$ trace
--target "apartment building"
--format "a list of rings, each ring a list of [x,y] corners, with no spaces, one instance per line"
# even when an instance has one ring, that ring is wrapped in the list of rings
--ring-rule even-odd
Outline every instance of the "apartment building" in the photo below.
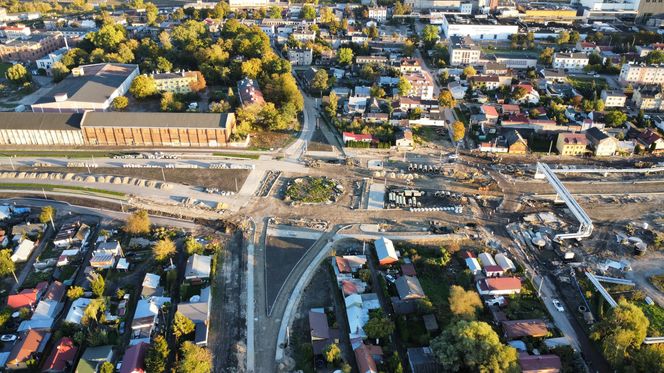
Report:
[[[605,104],[605,107],[609,108],[612,107],[624,107],[626,102],[626,95],[622,91],[618,90],[605,90],[607,89],[601,91],[601,98]]]
[[[182,94],[192,92],[192,84],[196,84],[200,77],[200,72],[196,71],[184,71],[176,73],[160,73],[151,75],[154,79],[158,91],[163,92],[170,92]]]
[[[53,52],[65,45],[63,35],[59,32],[44,32],[32,34],[27,39],[12,39],[3,44],[0,44],[0,60],[11,62],[15,61],[17,62],[32,63],[49,53]]]
[[[588,56],[584,53],[555,53],[553,59],[553,67],[555,68],[571,70],[581,70],[588,65],[589,60]]]
[[[11,26],[0,26],[0,36],[9,39],[14,39],[27,38],[31,35],[31,31],[30,27],[23,25],[15,25]]]
[[[625,84],[629,83],[642,84],[664,84],[664,66],[658,66],[654,65],[650,66],[645,65],[623,64],[619,77],[619,81]]]
[[[368,18],[376,21],[380,23],[385,22],[387,19],[387,8],[383,7],[369,7],[368,10]]]
[[[583,134],[575,133],[560,133],[557,138],[556,147],[557,150],[560,155],[569,156],[581,155],[585,154],[588,143],[587,137]]]
[[[424,100],[433,99],[434,97],[434,85],[433,80],[429,73],[425,71],[419,71],[421,72],[403,74],[403,77],[409,81],[411,85],[411,89],[407,96],[412,97],[418,97]]]
[[[664,96],[659,85],[645,85],[634,90],[632,98],[633,102],[637,109],[647,111],[660,111],[664,110]]]
[[[288,50],[287,56],[292,65],[296,65],[300,66],[311,65],[313,61],[313,50],[309,48],[293,48]]]
[[[413,73],[417,73],[422,71],[422,69],[419,60],[410,58],[403,58],[400,63],[400,68],[399,66],[400,71],[402,74]]]
[[[469,36],[460,37],[458,36],[453,36],[450,40],[449,51],[450,65],[454,66],[465,65],[471,65],[476,64],[480,61],[481,49]]]
[[[355,63],[359,65],[366,64],[374,63],[377,64],[387,64],[388,62],[388,58],[384,56],[356,56],[355,59]]]

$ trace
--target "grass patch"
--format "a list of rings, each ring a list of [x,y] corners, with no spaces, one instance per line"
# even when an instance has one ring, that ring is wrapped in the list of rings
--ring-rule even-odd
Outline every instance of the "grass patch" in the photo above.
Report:
[[[105,194],[115,196],[124,197],[125,193],[94,188],[74,186],[63,185],[43,184],[19,183],[0,183],[0,188],[8,189],[10,188],[23,189],[38,190],[42,189],[50,191],[61,189],[72,190],[100,194]]]
[[[599,98],[599,96],[602,90],[608,88],[608,84],[604,78],[583,77],[573,76],[568,76],[568,79],[571,85],[585,97],[593,97],[593,87]]]
[[[337,183],[326,177],[305,177],[294,180],[285,193],[291,201],[309,203],[320,203],[332,201],[335,196],[335,187]]]
[[[13,64],[9,63],[0,62],[0,77],[4,77],[6,72],[12,65]]]
[[[546,318],[548,316],[548,312],[541,300],[537,295],[538,294],[529,280],[525,280],[522,285],[522,289],[521,293],[510,296],[505,312],[509,319],[513,320],[524,319]]]
[[[214,156],[233,158],[237,158],[250,159],[256,160],[261,156],[257,154],[243,153],[221,152],[215,152],[211,154]]]
[[[660,291],[664,292],[664,275],[657,275],[649,278],[650,282]]]
[[[639,304],[650,323],[648,330],[648,336],[653,337],[657,337],[664,336],[664,309],[656,305]]]

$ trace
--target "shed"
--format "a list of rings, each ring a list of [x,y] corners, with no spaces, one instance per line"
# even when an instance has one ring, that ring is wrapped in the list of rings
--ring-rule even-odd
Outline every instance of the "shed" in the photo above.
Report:
[[[195,254],[188,258],[186,266],[185,275],[185,280],[202,279],[207,279],[210,277],[212,257]]]
[[[483,252],[478,255],[480,261],[483,266],[492,265],[496,266],[496,263],[491,254],[486,252]]]
[[[540,319],[530,319],[526,320],[518,320],[502,321],[505,337],[509,340],[525,337],[543,337],[549,335],[549,330],[544,320]]]
[[[482,269],[478,261],[471,252],[465,251],[464,253],[465,261],[466,265],[473,275],[477,274],[477,273],[481,272]]]
[[[398,262],[398,256],[395,249],[392,241],[384,237],[382,237],[374,241],[374,243],[378,259],[381,266],[388,265]]]
[[[514,264],[511,259],[508,258],[505,254],[501,253],[495,255],[495,260],[498,265],[506,272],[515,270],[516,268]]]

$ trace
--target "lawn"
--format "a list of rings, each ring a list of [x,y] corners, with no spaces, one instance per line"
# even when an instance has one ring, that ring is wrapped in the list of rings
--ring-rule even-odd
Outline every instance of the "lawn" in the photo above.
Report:
[[[597,94],[598,98],[602,90],[608,88],[608,84],[604,78],[585,77],[573,76],[569,76],[568,79],[573,87],[583,96],[593,98],[593,82],[594,84],[594,89]]]
[[[308,203],[321,203],[331,201],[335,195],[335,189],[336,183],[332,180],[325,177],[305,177],[294,180],[292,184],[287,188],[286,194],[292,201]]]
[[[639,303],[639,305],[650,322],[648,330],[648,337],[657,337],[664,336],[664,309],[656,305],[650,305]]]
[[[70,190],[93,193],[96,194],[112,195],[113,196],[123,197],[126,195],[124,193],[100,189],[94,188],[74,186],[64,185],[41,184],[23,183],[0,183],[0,189],[23,189],[40,190],[42,189],[51,191],[60,190]]]
[[[5,77],[5,74],[7,71],[12,65],[13,64],[9,63],[0,62],[0,77],[3,78]]]
[[[260,155],[258,154],[243,153],[223,152],[215,152],[211,155],[216,156],[230,158],[232,158],[254,159],[254,160],[258,159]]]

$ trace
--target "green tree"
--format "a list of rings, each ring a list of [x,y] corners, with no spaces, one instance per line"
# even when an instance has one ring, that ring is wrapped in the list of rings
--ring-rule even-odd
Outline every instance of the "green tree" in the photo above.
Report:
[[[627,119],[627,114],[621,111],[615,110],[611,110],[613,111],[606,112],[604,117],[606,124],[610,125],[611,126],[619,126],[623,124]]]
[[[411,91],[412,87],[411,83],[404,77],[400,77],[399,81],[397,85],[397,89],[400,95],[403,96],[408,96],[409,92]]]
[[[173,241],[168,238],[164,238],[156,243],[153,247],[153,254],[155,259],[159,262],[164,261],[174,255],[176,251],[176,247]]]
[[[452,126],[452,132],[453,130],[452,138],[454,142],[458,142],[462,140],[465,136],[465,125],[460,121],[455,121]]]
[[[8,249],[0,250],[0,276],[4,277],[10,274],[14,276],[15,281],[18,283],[15,273],[15,263],[11,258],[12,254],[12,250]]]
[[[463,75],[467,78],[473,77],[473,76],[477,75],[477,73],[476,69],[472,66],[466,66],[463,71]]]
[[[198,346],[188,341],[183,343],[180,352],[180,359],[177,366],[177,373],[190,373],[194,372],[199,373],[208,373],[212,372],[212,356],[209,350]]]
[[[219,102],[213,102],[209,104],[209,111],[215,113],[224,113],[230,111],[231,107],[231,106],[228,102],[224,100],[220,100]]]
[[[84,294],[84,290],[82,287],[78,286],[71,286],[67,291],[67,297],[71,300],[75,300],[83,296]]]
[[[157,25],[158,12],[159,12],[157,7],[152,3],[150,2],[146,4],[145,9],[146,18],[148,25],[153,26]]]
[[[431,348],[437,360],[446,371],[499,372],[519,372],[516,350],[501,343],[499,337],[489,324],[482,322],[461,320],[448,327],[442,334],[431,341]]]
[[[658,50],[652,50],[646,57],[646,63],[651,64],[660,64],[664,63],[664,51]]]
[[[114,98],[112,102],[112,106],[115,111],[122,111],[127,108],[129,102],[127,97],[123,96],[119,96],[115,98]]]
[[[99,298],[102,297],[105,289],[105,282],[104,278],[101,274],[96,272],[92,272],[90,276],[91,280],[90,283],[91,289],[94,295]]]
[[[269,17],[273,19],[281,19],[282,17],[282,8],[278,6],[271,6],[269,10]]]
[[[3,308],[0,312],[0,328],[4,327],[7,322],[11,319],[11,316],[13,312],[14,311],[8,308]]]
[[[330,364],[334,364],[338,363],[341,359],[341,351],[338,345],[333,343],[331,344],[330,344],[324,349],[323,354],[327,363]]]
[[[185,241],[184,245],[185,251],[188,255],[199,254],[203,254],[204,248],[202,244],[196,240],[193,236],[190,236],[185,239]]]
[[[69,73],[70,71],[67,67],[66,65],[59,61],[57,61],[52,65],[51,69],[51,73],[53,77],[54,82],[59,82],[63,80]]]
[[[310,4],[306,4],[302,7],[301,12],[301,17],[306,20],[314,20],[316,17],[316,9]]]
[[[520,100],[524,98],[527,94],[528,93],[526,89],[525,88],[521,86],[518,86],[514,88],[512,92],[512,98],[516,100]]]
[[[597,99],[599,100],[595,100],[594,105],[594,110],[597,111],[604,111],[605,105],[604,101],[601,99]]]
[[[441,108],[454,108],[456,105],[456,101],[449,90],[442,90],[439,95],[438,101]]]
[[[129,91],[135,98],[140,100],[158,94],[157,90],[156,85],[154,78],[146,75],[139,75],[133,80],[131,85]]]
[[[128,217],[124,228],[126,232],[134,235],[145,234],[150,233],[150,219],[147,211],[143,210],[138,210]]]
[[[615,367],[619,367],[639,349],[646,336],[650,322],[639,307],[624,300],[620,300],[617,307],[613,308],[603,320],[595,325],[591,334],[591,339],[598,342],[605,358]]]
[[[390,357],[387,362],[389,368],[391,372],[396,373],[403,373],[404,371],[401,360],[397,352],[395,350],[392,355]]]
[[[120,44],[126,40],[126,32],[123,26],[119,24],[104,24],[98,31],[89,33],[86,37],[95,47],[100,48],[107,52],[115,51]]]
[[[551,65],[553,61],[553,56],[554,52],[553,48],[548,47],[544,49],[543,49],[539,56],[539,58],[540,62],[546,65]]]
[[[482,309],[483,304],[477,292],[471,290],[465,291],[462,286],[453,285],[450,289],[449,301],[451,314],[466,320],[474,320],[478,310]]]
[[[422,31],[422,40],[427,48],[431,48],[435,45],[439,38],[439,30],[438,26],[432,25],[426,25]]]
[[[84,50],[80,48],[71,48],[64,54],[60,62],[64,64],[69,68],[75,67],[83,64],[88,63],[89,53]]]
[[[394,323],[381,309],[370,311],[370,316],[369,320],[365,325],[363,329],[369,338],[376,339],[382,339],[387,337],[393,333],[395,329]]]
[[[152,373],[162,373],[166,371],[167,366],[167,362],[170,351],[168,344],[165,338],[161,335],[157,335],[153,340],[152,344],[148,350],[145,357],[145,361],[146,371]]]
[[[173,333],[177,340],[179,341],[181,338],[190,334],[195,331],[195,324],[187,317],[180,312],[176,312],[173,322]]]
[[[338,104],[338,97],[336,93],[331,91],[328,97],[328,101],[325,106],[325,110],[327,115],[331,118],[337,117],[336,116]]]
[[[262,63],[261,59],[257,58],[253,58],[246,61],[242,62],[241,67],[242,75],[243,75],[249,78],[254,79],[261,73],[262,69]]]
[[[156,64],[157,70],[161,72],[168,72],[172,71],[173,67],[173,65],[169,60],[164,57],[159,56],[157,59]]]
[[[31,76],[27,69],[21,64],[15,64],[8,68],[4,76],[12,83],[16,85],[23,85],[23,84],[31,81]]]
[[[650,345],[643,345],[639,350],[634,357],[634,366],[638,372],[643,372],[664,373],[664,344],[652,344]]]
[[[340,48],[338,54],[337,59],[338,57],[338,62],[343,65],[349,65],[353,63],[353,53],[352,49],[348,48]]]
[[[99,373],[114,373],[115,371],[115,366],[111,363],[106,361],[101,365],[99,369]]]
[[[370,93],[371,97],[381,98],[385,97],[386,93],[384,89],[381,87],[375,84],[370,88]]]
[[[176,21],[178,21],[182,20],[185,16],[185,14],[183,8],[179,7],[171,14],[171,18]]]
[[[47,205],[49,206],[44,206],[41,210],[39,217],[39,221],[43,224],[51,223],[55,220],[56,212],[55,208],[53,206]]]
[[[570,35],[568,31],[561,31],[558,35],[556,40],[558,44],[566,44],[570,42]]]
[[[326,70],[324,69],[319,69],[315,74],[312,80],[311,84],[311,88],[315,90],[317,90],[321,92],[327,89],[328,87],[328,74]]]

